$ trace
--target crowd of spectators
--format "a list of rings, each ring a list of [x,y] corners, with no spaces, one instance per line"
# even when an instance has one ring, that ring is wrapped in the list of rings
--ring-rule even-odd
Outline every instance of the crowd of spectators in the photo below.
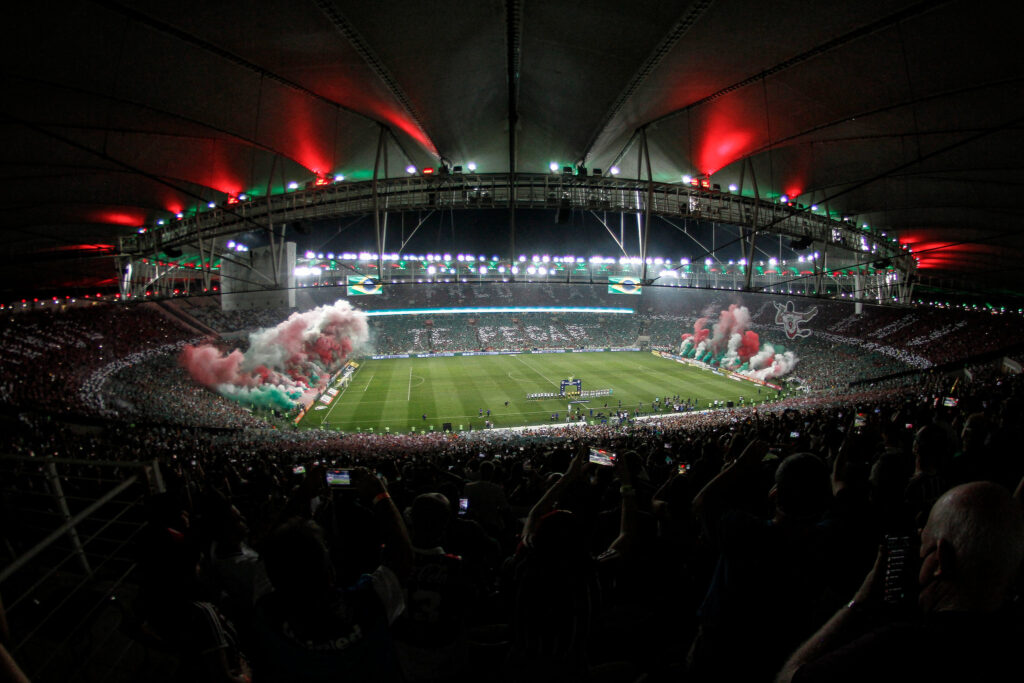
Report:
[[[759,407],[661,414],[595,426],[573,424],[452,434],[352,434],[275,427],[194,384],[176,362],[177,349],[194,338],[153,306],[107,307],[60,313],[31,312],[3,318],[0,399],[17,413],[0,435],[5,453],[159,462],[168,490],[147,502],[148,533],[137,549],[141,592],[135,609],[152,645],[175,654],[180,680],[422,680],[591,681],[835,680],[913,670],[914,645],[943,654],[950,674],[962,675],[969,653],[936,646],[960,637],[1001,663],[1021,632],[1020,564],[1024,540],[1010,490],[1021,496],[1024,382],[989,363],[952,376],[929,371],[849,392],[848,380],[884,376],[910,367],[892,354],[867,352],[854,341],[874,338],[940,359],[970,356],[965,319],[881,314],[860,325],[826,313],[819,322],[832,333],[792,341],[802,359],[794,375],[809,391]],[[374,317],[376,349],[510,348],[633,344],[642,334],[667,341],[701,315],[655,311],[637,315],[499,314],[422,317]],[[904,587],[921,600],[890,606],[882,589],[885,556],[875,552],[887,536],[911,537],[910,558],[923,557],[920,580]],[[35,463],[20,461],[3,477],[3,548],[14,557],[32,544],[19,520],[33,511],[20,489]],[[987,322],[980,349],[1005,343],[1016,327]],[[88,482],[91,467],[78,464],[68,477],[71,494],[93,495],[70,482]],[[351,487],[328,487],[326,469],[351,469]],[[768,341],[774,305],[755,310],[755,323]],[[617,454],[610,468],[587,462],[591,446]],[[244,330],[262,320],[245,312],[231,322]],[[464,298],[475,301],[497,289],[465,287]],[[965,540],[964,526],[987,541],[979,545]],[[65,412],[94,417],[85,423],[66,419]]]
[[[194,336],[194,331],[187,330],[165,315],[153,303],[140,306],[97,305],[89,308],[74,308],[64,311],[42,309],[3,316],[0,320],[0,404],[58,412],[98,412],[95,405],[89,405],[80,393],[93,374],[134,354],[161,349],[166,352],[175,345]]]
[[[836,680],[846,667],[864,677],[912,669],[919,652],[960,636],[998,663],[1011,658],[1020,629],[1021,510],[1008,500],[1024,474],[1019,448],[1024,415],[1024,382],[985,366],[956,381],[956,406],[944,407],[953,381],[939,374],[921,374],[911,387],[876,388],[842,396],[812,394],[765,406],[652,418],[592,428],[573,425],[464,435],[375,435],[95,422],[87,432],[70,423],[25,413],[2,432],[7,453],[74,453],[78,459],[159,460],[168,490],[148,501],[149,530],[138,546],[140,594],[135,608],[148,642],[176,655],[180,680],[400,680],[613,681],[712,680]],[[877,548],[886,536],[912,537],[908,558],[923,557],[919,602],[889,605],[880,586]],[[978,663],[972,651],[953,647],[940,658],[952,673]],[[5,507],[4,541],[17,550],[20,507]],[[337,468],[352,469],[350,487],[329,488],[324,472]],[[590,446],[617,454],[611,467],[588,463]],[[965,519],[974,534],[996,534],[979,547],[964,539]],[[21,480],[17,470],[3,483],[5,505]],[[914,530],[926,528],[918,551]]]

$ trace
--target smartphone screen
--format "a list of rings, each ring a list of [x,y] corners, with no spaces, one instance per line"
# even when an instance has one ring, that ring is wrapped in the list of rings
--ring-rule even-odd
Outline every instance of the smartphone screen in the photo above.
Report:
[[[956,407],[958,404],[958,399],[953,397],[944,397],[942,403],[944,407]]]
[[[801,436],[799,431],[791,431],[790,434],[790,438],[793,439],[797,439]]]
[[[351,474],[349,469],[329,469],[326,473],[326,481],[329,487],[347,487],[351,485]]]
[[[468,510],[468,505],[469,503],[468,498],[459,498],[459,508],[458,515],[465,515]]]
[[[601,449],[590,448],[589,462],[604,466],[614,466],[615,454]]]
[[[688,464],[686,463],[680,463],[678,466],[678,474],[685,474],[688,470]]]
[[[893,605],[904,604],[916,599],[913,589],[917,578],[916,564],[912,560],[915,555],[912,551],[913,545],[913,540],[911,536],[896,536],[886,535],[885,540],[886,553],[885,558],[884,591],[883,598],[885,602]]]
[[[306,470],[306,469],[303,465],[299,465],[292,468],[292,470],[293,474],[297,475],[301,474],[305,474]]]
[[[859,429],[864,427],[866,424],[866,415],[863,413],[857,413],[854,419],[854,427]]]

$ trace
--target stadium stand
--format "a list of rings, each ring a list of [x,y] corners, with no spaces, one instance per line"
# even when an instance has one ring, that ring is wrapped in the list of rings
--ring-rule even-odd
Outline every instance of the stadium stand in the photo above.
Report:
[[[135,535],[121,539],[137,561],[115,579],[98,567],[108,531],[79,534],[83,554],[95,578],[69,563],[43,583],[24,574],[52,555],[0,579],[8,610],[12,654],[33,680],[86,680],[114,660],[123,680],[288,680],[344,671],[376,680],[770,680],[786,666],[791,655],[854,596],[879,606],[861,632],[940,618],[927,601],[888,613],[880,596],[859,594],[884,533],[917,528],[936,498],[956,485],[985,480],[1021,497],[1022,378],[1002,371],[1001,360],[964,364],[974,350],[1011,346],[1020,321],[1004,316],[917,312],[907,319],[870,309],[862,326],[847,321],[849,308],[822,303],[810,337],[790,341],[774,323],[774,305],[754,299],[754,324],[767,340],[795,347],[802,358],[792,377],[807,390],[758,408],[654,414],[612,426],[551,425],[515,431],[422,434],[350,434],[286,428],[190,384],[174,353],[195,335],[151,307],[99,307],[63,313],[26,313],[4,317],[2,471],[4,565],[21,558],[61,523],[58,500],[70,500],[72,516],[136,463],[148,463],[151,488],[129,509]],[[708,291],[685,303],[641,298],[635,315],[509,313],[372,317],[374,351],[631,344],[644,332],[670,349],[696,319],[736,300],[729,294]],[[180,310],[221,331],[258,328],[266,313],[219,314],[194,301]],[[57,579],[78,573],[89,587],[105,581],[98,607],[69,602]],[[450,300],[429,294],[434,305],[493,303],[514,289],[461,286]],[[42,614],[57,614],[93,634],[90,656],[78,656],[85,642],[58,628],[36,629]],[[998,624],[1020,624],[1017,584],[1007,579],[992,590],[1004,607]],[[325,467],[376,471],[345,491],[325,486]],[[901,352],[959,366],[883,379],[910,368]],[[584,443],[620,454],[614,468],[588,464]],[[53,456],[63,461],[61,494],[41,477]],[[985,646],[1004,658],[1009,647],[1000,635]],[[550,303],[560,290],[553,286],[527,297]],[[831,659],[799,660],[808,676]],[[574,296],[574,305],[596,305],[605,295]],[[1011,546],[1018,542],[1013,525],[999,530]],[[863,346],[868,340],[896,351],[896,356]],[[850,380],[879,379],[850,390]],[[437,611],[423,612],[425,594]],[[300,635],[281,624],[302,624]]]

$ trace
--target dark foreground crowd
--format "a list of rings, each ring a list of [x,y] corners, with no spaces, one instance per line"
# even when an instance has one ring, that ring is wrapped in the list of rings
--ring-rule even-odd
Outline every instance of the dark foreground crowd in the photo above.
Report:
[[[168,492],[148,499],[146,536],[135,549],[139,562],[135,636],[147,646],[175,654],[181,681],[720,681],[1019,680],[1017,649],[1024,641],[1020,595],[1024,536],[1020,481],[1024,473],[1024,382],[977,371],[974,380],[957,383],[955,407],[945,407],[949,381],[937,379],[874,398],[718,412],[716,417],[605,428],[434,441],[430,449],[353,447],[351,441],[248,441],[244,433],[129,429],[115,426],[85,436],[26,418],[4,438],[8,449],[70,448],[110,459],[160,459]],[[610,465],[590,462],[593,446],[615,454]],[[7,541],[16,545],[16,511],[7,508]]]

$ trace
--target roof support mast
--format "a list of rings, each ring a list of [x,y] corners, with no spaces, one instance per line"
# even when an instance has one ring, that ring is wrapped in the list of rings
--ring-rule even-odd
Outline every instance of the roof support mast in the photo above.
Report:
[[[645,203],[645,207],[641,241],[641,282],[649,285],[647,267],[647,250],[653,202],[653,180],[652,176],[650,154],[647,141],[646,128],[641,130],[641,143],[640,152],[641,158],[645,158],[646,164],[647,186],[647,195]]]
[[[517,161],[516,154],[516,130],[518,123],[518,91],[521,13],[520,0],[506,0],[506,49],[508,117],[508,153],[509,193],[510,199],[508,212],[510,248],[509,257],[511,262],[515,262],[516,241],[516,222],[515,218]],[[515,273],[509,272],[509,277],[515,281]]]
[[[383,268],[383,254],[382,229],[380,213],[380,197],[378,189],[378,179],[382,154],[386,154],[385,149],[385,128],[382,126],[379,131],[378,142],[374,165],[371,188],[373,209],[373,216],[374,230],[376,238],[377,252],[378,278],[380,278]]]

